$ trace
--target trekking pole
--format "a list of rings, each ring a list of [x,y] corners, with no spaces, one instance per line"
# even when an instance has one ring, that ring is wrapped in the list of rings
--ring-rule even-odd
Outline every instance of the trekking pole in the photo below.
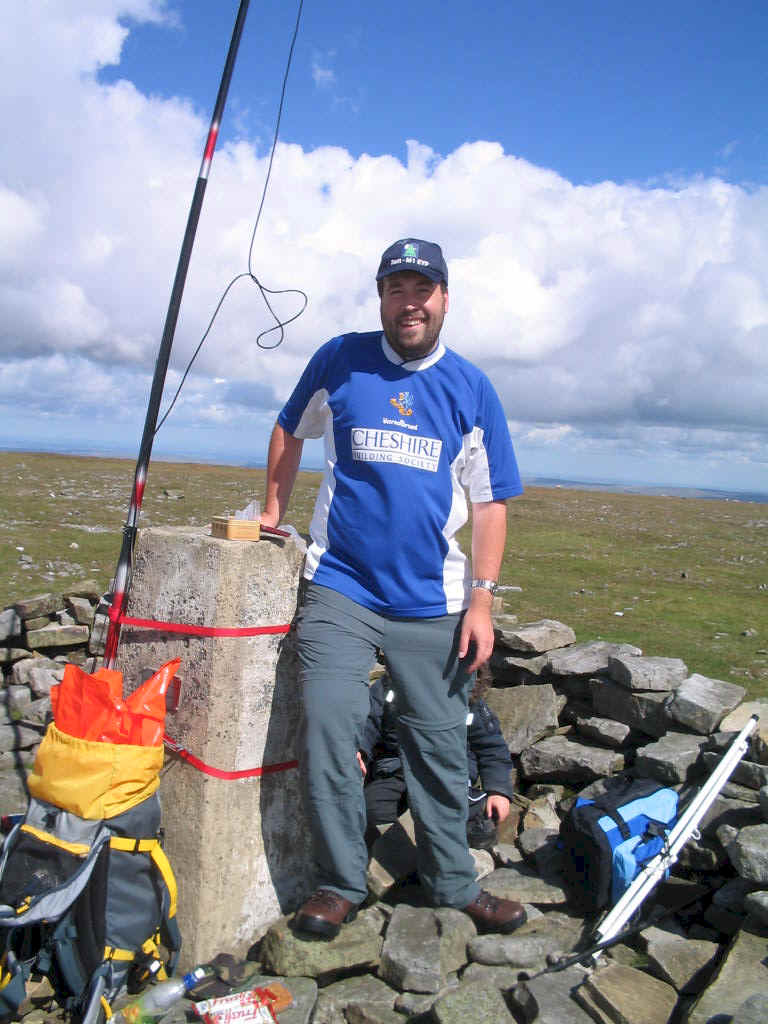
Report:
[[[748,740],[758,723],[758,716],[753,714],[735,738],[715,769],[670,832],[664,848],[644,868],[595,931],[598,944],[607,943],[620,932],[666,872],[676,863],[681,850],[691,837],[699,838],[698,825],[748,748]],[[592,954],[593,965],[597,963],[601,951]]]
[[[104,663],[106,668],[114,668],[119,640],[121,617],[126,607],[131,578],[131,568],[138,523],[161,400],[182,297],[207,181],[234,66],[250,0],[241,0],[222,75],[187,222],[170,299],[163,333],[157,357],[145,424],[135,471],[134,483],[117,566],[114,579],[109,610],[110,623],[106,641]]]

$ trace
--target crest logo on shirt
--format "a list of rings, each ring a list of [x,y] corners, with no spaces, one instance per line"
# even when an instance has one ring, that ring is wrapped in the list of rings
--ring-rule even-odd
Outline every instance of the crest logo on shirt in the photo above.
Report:
[[[398,392],[398,395],[389,399],[390,404],[403,416],[409,416],[413,415],[413,407],[414,397],[412,393],[408,391]]]

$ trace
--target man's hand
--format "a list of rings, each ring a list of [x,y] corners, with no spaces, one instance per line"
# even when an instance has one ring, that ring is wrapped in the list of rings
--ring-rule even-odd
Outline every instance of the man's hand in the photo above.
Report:
[[[357,751],[357,760],[360,767],[363,778],[367,775],[367,768],[364,760],[360,751]]]
[[[469,673],[475,671],[490,658],[494,644],[494,630],[491,615],[492,596],[488,591],[476,589],[472,592],[471,603],[463,618],[458,653],[460,660],[472,654],[472,660],[466,668]]]
[[[487,796],[486,802],[485,813],[487,818],[492,818],[498,822],[502,822],[507,818],[510,808],[510,800],[505,796],[496,793],[492,793]]]

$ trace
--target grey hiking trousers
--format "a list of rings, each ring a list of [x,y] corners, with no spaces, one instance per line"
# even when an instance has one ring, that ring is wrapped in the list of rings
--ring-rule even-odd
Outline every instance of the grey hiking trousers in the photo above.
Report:
[[[364,839],[366,816],[362,773],[356,756],[369,708],[368,680],[378,647],[385,654],[399,710],[398,734],[411,811],[415,822],[419,875],[429,903],[463,908],[480,892],[466,839],[467,793],[466,713],[473,676],[467,674],[457,656],[461,614],[424,619],[396,619],[382,616],[328,588],[309,583],[298,621],[298,650],[304,710],[300,736],[300,766],[303,797],[312,838],[316,885],[327,888],[358,904],[366,897],[367,850]]]

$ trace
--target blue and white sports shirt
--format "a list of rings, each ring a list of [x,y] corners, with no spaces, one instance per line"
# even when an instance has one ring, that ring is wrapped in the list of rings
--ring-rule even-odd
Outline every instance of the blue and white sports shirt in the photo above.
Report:
[[[430,617],[461,611],[470,601],[470,569],[453,536],[468,519],[467,491],[471,502],[502,500],[523,492],[503,407],[485,374],[441,343],[427,357],[403,363],[380,332],[346,334],[330,340],[315,353],[278,418],[279,425],[298,439],[325,437],[325,470],[310,529],[312,542],[307,555],[304,577],[341,593],[380,614],[396,617]]]

